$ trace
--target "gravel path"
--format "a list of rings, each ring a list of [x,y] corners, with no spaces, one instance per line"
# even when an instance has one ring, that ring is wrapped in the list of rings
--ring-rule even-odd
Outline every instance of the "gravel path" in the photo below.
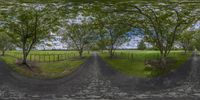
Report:
[[[196,56],[193,57],[185,63],[181,69],[176,71],[169,75],[152,79],[141,79],[133,77],[128,77],[116,71],[109,67],[109,65],[104,62],[95,52],[90,59],[72,74],[66,77],[61,79],[47,80],[41,80],[29,78],[20,75],[10,71],[5,63],[1,62],[0,63],[0,100],[61,100],[162,100],[200,100],[200,92],[198,80],[200,76],[197,70],[200,69],[200,58]]]

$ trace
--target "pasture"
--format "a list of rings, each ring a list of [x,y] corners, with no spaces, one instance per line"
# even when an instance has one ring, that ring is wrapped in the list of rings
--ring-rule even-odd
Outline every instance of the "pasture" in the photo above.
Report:
[[[69,59],[78,57],[79,55],[77,51],[31,51],[27,58],[28,61],[41,62],[50,62],[63,61]],[[7,54],[9,56],[16,57],[14,58],[22,59],[22,51],[8,51]],[[84,52],[83,55],[85,56],[87,56],[91,53],[87,52]]]
[[[84,58],[79,58],[79,55],[77,51],[31,51],[29,57],[28,55],[27,61],[28,61],[30,66],[33,67],[33,71],[30,70],[25,66],[17,63],[22,59],[22,51],[8,51],[5,56],[1,56],[0,59],[1,60],[8,64],[10,68],[20,74],[30,77],[32,77],[44,79],[58,78],[63,77],[71,73],[77,69],[80,65],[84,63],[86,59],[90,56],[90,53],[86,52],[83,53]]]
[[[175,51],[171,51],[171,52],[168,57],[171,61],[171,62],[167,64],[164,69],[154,68],[149,68],[146,62],[150,60],[158,60],[160,56],[159,53],[159,51],[145,50],[144,51],[138,50],[117,50],[115,53],[113,58],[112,59],[108,57],[108,52],[99,53],[103,58],[106,62],[112,66],[112,68],[126,75],[138,77],[154,77],[166,74],[179,68],[180,68],[183,63],[188,60],[191,55],[191,53],[183,54],[185,53],[181,50]],[[155,67],[153,66],[152,66],[150,67]]]

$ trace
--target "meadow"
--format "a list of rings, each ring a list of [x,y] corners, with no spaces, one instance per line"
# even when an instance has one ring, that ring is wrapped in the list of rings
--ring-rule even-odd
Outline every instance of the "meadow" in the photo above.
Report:
[[[184,54],[184,51],[180,50],[175,51],[171,51],[171,52],[168,57],[170,59],[174,62],[167,64],[164,69],[156,68],[148,68],[145,62],[149,60],[155,60],[159,59],[160,55],[159,56],[159,51],[145,50],[144,51],[138,50],[116,50],[115,55],[113,58],[109,58],[108,53],[107,51],[99,53],[106,62],[108,62],[112,68],[126,75],[132,76],[145,78],[150,77],[154,77],[163,75],[167,74],[172,71],[176,70],[181,67],[181,65],[185,62],[191,57],[191,53]]]
[[[82,64],[91,56],[91,52],[85,51],[83,54],[84,57],[82,58],[79,57],[78,51],[31,51],[27,59],[29,63],[33,68],[33,71],[29,70],[26,66],[17,64],[18,60],[22,59],[22,51],[7,51],[5,56],[0,57],[0,61],[1,60],[8,64],[12,70],[16,71],[16,72],[29,77],[33,77],[44,79],[60,78],[70,74],[71,73],[77,69]],[[176,70],[181,67],[181,65],[185,62],[191,57],[191,53],[189,53],[185,54],[183,50],[177,50],[171,51],[171,52],[168,57],[169,58],[173,61],[172,63],[168,63],[166,67],[164,69],[154,68],[148,68],[146,64],[145,65],[146,61],[159,59],[160,55],[159,56],[159,51],[151,50],[116,50],[113,58],[110,58],[108,52],[106,51],[102,52],[98,52],[98,53],[103,59],[106,62],[115,70],[118,71],[123,74],[130,76],[145,78],[159,76],[167,74],[172,71]]]
[[[13,70],[22,75],[24,75],[28,77],[45,79],[60,78],[65,76],[68,75],[74,71],[89,58],[90,54],[91,53],[85,52],[83,54],[84,58],[79,58],[79,56],[78,51],[31,51],[29,55],[27,61],[28,59],[29,65],[31,65],[33,67],[32,71],[27,68],[26,66],[18,64],[17,63],[18,60],[21,60],[22,56],[22,51],[7,51],[5,56],[1,56],[0,59],[1,60],[8,64],[10,69]]]
[[[31,51],[27,58],[28,61],[41,62],[51,62],[62,61],[76,57],[80,56],[79,55],[77,51]],[[22,59],[23,55],[22,57],[22,51],[8,51],[7,54],[9,56],[16,57],[14,58]],[[91,53],[88,52],[84,52],[83,55],[85,56],[89,56],[87,55]]]

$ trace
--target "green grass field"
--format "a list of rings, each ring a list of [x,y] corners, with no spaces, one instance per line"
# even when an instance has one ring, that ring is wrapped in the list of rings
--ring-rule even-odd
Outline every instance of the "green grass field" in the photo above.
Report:
[[[43,62],[50,62],[61,61],[69,59],[73,57],[78,57],[79,55],[77,51],[31,51],[28,57],[27,58],[28,61]],[[15,58],[22,59],[22,51],[8,51],[6,54],[10,56],[17,57]],[[83,56],[87,56],[91,54],[87,52],[85,52],[84,51]]]
[[[161,75],[166,74],[169,72],[178,68],[191,56],[191,53],[187,54],[183,54],[183,51],[172,51],[169,56],[172,59],[176,61],[175,63],[168,65],[164,71],[159,69],[148,70],[144,69],[146,68],[145,63],[146,60],[154,59],[158,59],[159,57],[159,51],[150,51],[130,50],[117,50],[115,53],[115,57],[111,59],[111,58],[108,57],[108,52],[100,53],[100,54],[106,62],[108,62],[112,67],[112,68],[117,70],[122,73],[126,75],[140,77],[153,77]]]
[[[84,57],[85,58],[81,59],[78,57],[79,55],[77,51],[33,51],[29,54],[33,55],[37,55],[39,54],[44,55],[46,54],[51,55],[60,54],[58,55],[66,54],[68,55],[66,60],[56,61],[52,60],[55,58],[51,57],[51,62],[38,62],[39,57],[38,59],[37,57],[35,62],[34,60],[32,63],[34,67],[33,68],[33,72],[29,70],[26,66],[18,65],[16,63],[17,59],[20,59],[20,57],[14,57],[17,55],[21,54],[21,51],[8,51],[10,52],[6,52],[6,56],[2,57],[0,57],[0,61],[1,60],[8,64],[12,70],[16,71],[18,73],[29,77],[33,77],[38,78],[45,79],[60,78],[65,76],[71,73],[75,70],[82,64],[85,62],[90,55],[90,54],[86,52],[85,51],[83,55]]]
[[[91,54],[87,52],[83,53],[84,58],[80,59],[77,51],[32,51],[28,57],[28,61],[31,61],[35,67],[33,72],[29,70],[26,66],[17,65],[16,63],[17,59],[21,59],[22,52],[20,51],[8,51],[4,57],[0,57],[0,60],[2,60],[7,63],[10,67],[10,68],[23,75],[31,77],[35,77],[45,79],[58,78],[63,77],[71,73],[75,70],[82,64],[84,63]],[[143,51],[137,50],[117,50],[115,53],[115,57],[111,59],[111,58],[108,57],[108,52],[104,50],[104,53],[99,53],[106,62],[111,65],[113,69],[117,70],[122,73],[126,75],[145,78],[146,77],[153,77],[165,74],[180,67],[191,55],[191,53],[185,54],[184,55],[182,50],[176,51],[172,51],[169,56],[172,59],[176,61],[175,63],[171,64],[168,65],[164,71],[159,69],[146,70],[145,61],[147,60],[158,59],[159,57],[159,51],[155,51],[147,50]],[[42,56],[46,57],[48,58],[42,58]],[[58,58],[58,55],[62,55],[60,56]],[[41,55],[40,57],[37,55]]]

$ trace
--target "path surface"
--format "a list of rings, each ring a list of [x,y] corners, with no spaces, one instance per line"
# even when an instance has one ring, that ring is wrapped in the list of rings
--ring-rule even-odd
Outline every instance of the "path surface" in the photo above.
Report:
[[[132,100],[136,99],[147,100],[161,100],[159,99],[166,100],[200,100],[200,93],[199,84],[197,80],[199,79],[197,69],[200,69],[199,57],[194,57],[184,64],[183,68],[179,71],[169,76],[162,77],[154,79],[140,79],[132,77],[127,77],[112,69],[98,56],[94,53],[90,59],[71,75],[67,77],[61,79],[51,80],[44,80],[32,79],[21,76],[9,70],[6,64],[0,61],[0,99],[11,100]],[[173,84],[178,80],[180,81],[175,85]],[[189,66],[193,66],[193,69],[189,69]],[[187,80],[191,78],[193,80]]]

